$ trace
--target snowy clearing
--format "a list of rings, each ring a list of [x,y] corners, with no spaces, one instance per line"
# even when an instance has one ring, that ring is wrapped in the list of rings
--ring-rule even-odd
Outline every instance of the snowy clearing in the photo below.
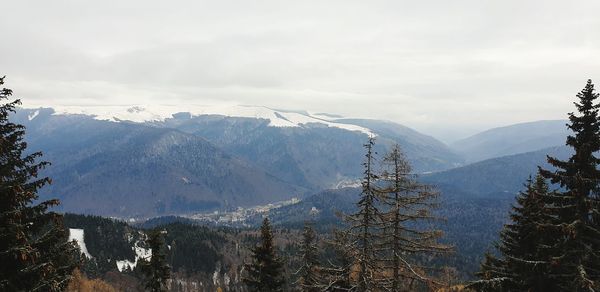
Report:
[[[92,258],[92,257],[88,251],[84,240],[84,231],[83,229],[79,229],[69,228],[69,236],[68,241],[70,241],[75,240],[79,246],[82,253],[88,258]]]

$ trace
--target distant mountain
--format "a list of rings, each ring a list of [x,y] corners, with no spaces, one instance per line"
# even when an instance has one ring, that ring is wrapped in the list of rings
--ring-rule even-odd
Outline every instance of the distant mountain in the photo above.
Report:
[[[442,142],[430,136],[425,135],[410,128],[393,122],[368,119],[336,119],[335,122],[355,125],[370,129],[379,136],[378,143],[389,146],[395,143],[399,144],[404,152],[410,159],[413,166],[417,172],[425,172],[434,171],[452,168],[462,165],[464,159],[455,151],[454,151]]]
[[[162,107],[153,112],[141,107],[95,107],[90,109],[78,108],[63,108],[58,111],[50,108],[22,109],[14,117],[14,121],[26,125],[29,149],[44,151],[44,158],[54,164],[44,173],[54,179],[53,186],[44,189],[42,195],[51,194],[63,200],[62,208],[67,211],[124,217],[142,217],[245,207],[279,201],[327,188],[335,188],[351,185],[360,177],[364,143],[369,135],[378,135],[377,151],[382,155],[393,142],[401,143],[418,172],[444,170],[460,164],[460,157],[439,141],[397,124],[370,120],[337,121],[338,116],[274,110],[261,107],[238,107],[200,111],[199,115],[183,112],[172,114],[168,119]],[[204,114],[222,110],[225,114]]]
[[[445,221],[429,223],[445,232],[443,240],[455,246],[456,254],[442,260],[444,264],[458,267],[462,277],[471,279],[478,269],[484,253],[492,248],[503,225],[508,222],[510,206],[514,204],[516,193],[524,189],[524,184],[529,175],[535,175],[538,165],[546,168],[550,168],[546,161],[546,154],[563,160],[570,156],[571,150],[564,145],[526,153],[490,159],[450,170],[431,174],[420,175],[419,180],[423,183],[435,186],[440,193],[439,206],[435,213]],[[269,216],[275,224],[295,228],[301,227],[306,220],[313,220],[318,223],[316,228],[325,231],[344,223],[336,214],[341,212],[347,214],[355,211],[360,192],[360,188],[346,188],[338,190],[328,190],[311,196],[295,204],[286,206],[269,211]],[[250,219],[251,223],[258,225],[262,216]]]
[[[523,185],[529,176],[535,176],[538,165],[548,169],[551,169],[546,160],[546,156],[548,155],[562,159],[567,159],[571,154],[571,148],[564,146],[559,146],[536,151],[495,158],[482,161],[461,167],[445,171],[421,176],[421,180],[428,183],[433,184],[445,189],[459,190],[462,194],[468,194],[478,196],[487,196],[491,194],[505,193],[511,196],[523,189]]]
[[[53,163],[43,174],[52,177],[52,185],[42,190],[42,197],[56,197],[62,200],[61,208],[66,211],[125,217],[140,217],[161,214],[175,214],[268,203],[300,196],[305,189],[285,182],[247,161],[227,153],[200,137],[172,129],[153,127],[142,124],[107,122],[80,115],[53,115],[51,110],[19,111],[13,119],[27,126],[26,137],[31,151],[43,150],[43,158]]]
[[[368,137],[364,132],[350,131],[335,127],[328,127],[317,123],[304,125],[300,127],[270,127],[266,121],[258,119],[229,117],[214,115],[196,117],[185,119],[169,119],[164,122],[163,126],[174,128],[203,137],[229,152],[253,162],[288,182],[309,187],[314,190],[337,187],[341,182],[360,178],[363,153],[362,146]],[[384,123],[390,128],[398,127],[398,132],[405,131],[403,136],[391,131],[382,131],[378,128],[367,128],[378,136],[377,151],[383,154],[393,142],[399,143],[415,166],[416,171],[421,172],[448,169],[461,163],[460,157],[439,141],[396,124]]]
[[[548,169],[552,169],[546,161],[547,155],[561,159],[567,159],[572,153],[569,147],[561,146],[525,153],[486,160],[465,166],[437,173],[419,175],[418,179],[422,183],[433,186],[440,191],[442,201],[456,203],[477,200],[497,200],[502,201],[513,200],[517,193],[522,190],[528,177],[536,174],[538,165]],[[309,218],[313,218],[320,222],[327,221],[338,211],[347,212],[355,207],[353,203],[359,198],[360,188],[355,187],[335,190],[327,190],[308,197],[298,203],[271,210],[269,215],[276,221],[290,223],[300,223]],[[455,214],[446,212],[446,216]]]
[[[564,145],[566,138],[570,132],[566,126],[567,121],[563,120],[548,120],[517,124],[498,128],[491,129],[451,144],[452,149],[461,154],[469,162],[475,162],[491,158],[539,150],[545,148]]]
[[[362,160],[364,151],[362,146],[366,141],[369,134],[378,136],[376,150],[381,154],[385,153],[393,143],[399,143],[418,172],[426,172],[450,169],[462,163],[462,158],[440,141],[398,124],[386,121],[337,119],[323,113],[311,115],[305,113],[274,110],[270,113],[264,108],[260,108],[260,116],[264,118],[235,117],[223,115],[204,115],[194,116],[188,113],[180,113],[160,122],[152,122],[156,126],[172,128],[203,137],[223,149],[258,165],[288,182],[317,190],[337,187],[360,177]],[[273,116],[293,122],[294,126],[273,126]]]

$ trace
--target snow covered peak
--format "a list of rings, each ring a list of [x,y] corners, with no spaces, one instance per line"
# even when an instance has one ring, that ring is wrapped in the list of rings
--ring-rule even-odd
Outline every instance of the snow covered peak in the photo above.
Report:
[[[95,119],[112,121],[116,122],[123,121],[139,122],[137,123],[164,121],[165,119],[172,118],[174,113],[189,112],[192,116],[213,115],[219,115],[233,117],[239,117],[263,119],[269,120],[269,126],[276,127],[302,127],[312,123],[317,123],[332,127],[339,128],[351,131],[358,131],[370,135],[375,134],[369,129],[355,125],[346,124],[335,122],[335,120],[338,116],[320,113],[316,114],[301,112],[278,110],[260,106],[228,105],[187,105],[183,106],[161,105],[137,105],[133,106],[58,106],[54,107],[55,114],[80,114],[93,116]]]

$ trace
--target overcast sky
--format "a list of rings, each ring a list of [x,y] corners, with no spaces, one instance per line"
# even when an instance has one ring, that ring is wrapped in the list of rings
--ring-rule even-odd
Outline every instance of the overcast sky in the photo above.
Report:
[[[227,103],[257,105],[392,120],[448,141],[491,127],[532,120],[565,118],[572,106],[573,97],[589,77],[600,83],[600,1],[449,0],[429,1],[210,1],[57,1],[0,1],[0,74],[7,75],[7,85],[28,105],[153,104],[204,104]]]

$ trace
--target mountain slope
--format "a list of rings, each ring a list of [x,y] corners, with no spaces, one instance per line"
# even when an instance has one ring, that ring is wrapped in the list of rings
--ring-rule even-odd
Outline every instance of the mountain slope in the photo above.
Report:
[[[439,200],[439,208],[434,213],[445,221],[426,223],[428,227],[435,226],[445,232],[442,241],[454,245],[456,253],[441,260],[441,264],[457,267],[461,277],[468,279],[472,278],[474,272],[478,270],[484,254],[492,248],[502,227],[509,219],[508,214],[517,192],[523,190],[526,179],[537,171],[537,166],[549,167],[546,162],[546,154],[565,160],[572,152],[566,147],[554,147],[536,151],[491,159],[450,170],[420,176],[419,180],[423,183],[435,186],[440,193]],[[334,226],[338,226],[344,222],[335,213],[342,212],[347,214],[355,211],[360,192],[359,187],[321,192],[306,198],[299,203],[271,210],[269,216],[275,224],[290,227],[300,228],[307,219],[318,222],[317,229],[328,231]],[[257,216],[249,221],[258,226],[262,216]]]
[[[253,162],[288,182],[317,190],[336,187],[345,181],[352,181],[361,176],[360,164],[364,153],[362,146],[367,138],[367,134],[359,131],[350,131],[337,127],[331,127],[318,123],[303,124],[299,127],[270,127],[268,121],[260,119],[232,117],[217,115],[191,116],[187,115],[168,119],[159,125],[176,129],[203,137],[229,152]],[[369,130],[377,136],[376,150],[383,155],[395,141],[401,145],[418,172],[434,171],[452,168],[462,162],[461,158],[441,142],[400,125],[386,122],[363,120],[352,120],[344,121],[334,120],[338,124],[351,125]]]
[[[464,194],[470,194],[478,196],[489,196],[489,194],[505,193],[513,196],[519,191],[523,189],[523,185],[529,176],[535,176],[538,165],[550,170],[550,165],[546,162],[546,156],[548,155],[562,159],[566,159],[572,154],[571,149],[565,146],[559,146],[536,151],[501,157],[485,160],[462,167],[445,171],[422,176],[422,181],[433,184],[445,189],[452,189]]]
[[[455,167],[463,163],[463,158],[456,152],[440,141],[430,136],[425,135],[405,126],[393,122],[368,119],[336,119],[336,123],[345,123],[368,128],[379,136],[378,143],[381,143],[388,147],[395,143],[399,144],[404,152],[410,159],[412,164],[417,172],[426,172],[446,169]]]
[[[27,126],[27,138],[32,149],[43,151],[46,159],[54,163],[47,173],[56,182],[42,194],[56,193],[63,201],[63,208],[68,211],[115,216],[140,216],[173,214],[257,205],[299,197],[306,191],[315,192],[324,189],[351,185],[360,177],[364,143],[369,135],[377,135],[377,151],[383,155],[392,143],[401,144],[418,173],[452,168],[462,160],[445,145],[435,139],[394,123],[370,120],[340,120],[336,116],[276,110],[260,107],[237,107],[222,109],[225,114],[206,114],[220,109],[193,108],[197,115],[183,112],[172,114],[169,119],[162,108],[151,110],[139,107],[95,107],[90,109],[61,109],[59,113],[50,108],[22,109],[14,117],[16,121]]]
[[[253,205],[288,199],[299,195],[303,189],[285,182],[244,160],[228,154],[202,138],[171,129],[152,127],[141,124],[106,122],[79,115],[51,115],[51,111],[41,111],[31,120],[31,112],[21,111],[15,117],[15,121],[24,123],[27,127],[28,149],[44,151],[44,159],[54,163],[43,173],[53,178],[53,184],[42,191],[42,197],[51,196],[61,198],[63,210],[105,215],[128,217],[191,212],[222,208]]]
[[[451,147],[466,158],[467,162],[474,162],[496,157],[534,151],[550,147],[564,145],[567,136],[570,132],[565,125],[567,121],[561,120],[548,120],[517,124],[498,128],[491,129],[459,141],[452,144]]]

